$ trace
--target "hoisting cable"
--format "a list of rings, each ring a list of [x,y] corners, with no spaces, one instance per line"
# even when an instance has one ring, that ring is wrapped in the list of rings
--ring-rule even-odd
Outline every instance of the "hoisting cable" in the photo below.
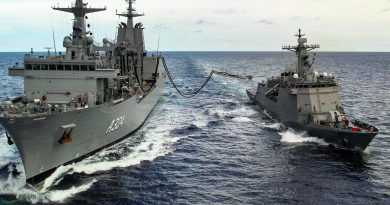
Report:
[[[153,89],[153,86],[151,86],[148,90],[144,90],[138,75],[137,68],[138,70],[137,66],[137,62],[136,64],[134,57],[134,53],[132,51],[131,54],[131,58],[134,70],[134,73],[136,77],[136,79],[141,89],[144,93],[147,93]],[[141,54],[141,67],[145,66],[143,64],[143,59],[142,55],[144,54]],[[155,74],[156,76],[156,73]]]
[[[253,76],[250,75],[244,76],[236,74],[232,74],[224,71],[219,71],[213,70],[215,74],[222,75],[224,76],[231,77],[243,80],[247,80],[252,81],[253,77]]]
[[[212,70],[201,87],[194,92],[192,93],[185,93],[180,90],[175,83],[171,75],[167,65],[164,57],[161,57],[163,64],[165,70],[168,77],[170,81],[173,86],[181,96],[188,99],[191,98],[195,97],[196,95],[200,93],[200,92],[207,84],[209,82],[213,75],[214,74],[224,75],[225,76],[232,77],[244,80],[249,79],[247,80],[252,80],[253,77],[251,76],[243,76],[232,74],[225,72],[218,71]]]
[[[200,88],[195,91],[196,92],[190,93],[185,93],[180,90],[174,82],[172,77],[170,73],[164,57],[162,57],[162,60],[164,68],[170,81],[173,86],[181,96],[188,99],[191,98],[195,97],[200,91],[204,88],[211,78],[214,72],[215,71],[211,71],[209,75],[206,79],[205,81]]]

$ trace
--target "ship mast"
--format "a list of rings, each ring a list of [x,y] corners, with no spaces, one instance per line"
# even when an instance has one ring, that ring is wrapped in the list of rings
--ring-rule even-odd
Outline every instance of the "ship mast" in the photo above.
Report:
[[[129,84],[132,85],[142,81],[143,67],[143,56],[146,55],[143,31],[143,27],[142,23],[138,23],[134,24],[134,18],[137,17],[144,16],[144,14],[137,13],[133,6],[136,0],[124,0],[129,4],[126,12],[120,13],[116,13],[118,16],[127,18],[127,23],[121,22],[118,27],[117,40],[116,44],[114,48],[114,52],[117,57],[117,59],[120,63],[121,72],[121,76],[130,76]]]
[[[136,0],[126,0],[129,4],[128,8],[127,10],[129,11],[122,13],[117,14],[119,13],[116,14],[116,15],[124,17],[127,17],[127,26],[133,27],[134,26],[133,19],[133,18],[143,16],[145,15],[143,14],[136,13],[136,10],[134,9],[132,4],[135,3]]]
[[[128,42],[129,44],[134,46],[135,42],[136,44],[134,37],[134,20],[132,20],[136,17],[144,16],[144,14],[140,14],[136,12],[136,11],[133,7],[133,2],[134,4],[136,0],[126,0],[124,1],[128,2],[128,6],[127,11],[126,11],[122,13],[117,13],[116,15],[127,18],[127,24],[121,23],[120,27],[122,25],[125,31],[124,36],[122,32],[118,32],[118,43],[122,43],[124,41]]]
[[[299,33],[294,36],[298,37],[298,45],[296,46],[283,46],[282,49],[294,52],[297,54],[298,62],[297,66],[297,70],[299,78],[304,80],[305,81],[312,81],[309,79],[313,79],[314,78],[309,78],[309,75],[312,75],[313,71],[311,67],[312,65],[309,60],[310,55],[306,52],[313,50],[317,48],[321,48],[319,44],[313,44],[309,45],[305,43],[307,43],[307,38],[302,38],[306,35],[301,33],[301,29],[299,29],[298,32]]]
[[[72,3],[72,7],[63,8],[59,7],[54,7],[53,5],[52,9],[65,12],[72,13],[73,13],[75,18],[73,23],[72,44],[75,47],[83,48],[83,51],[86,52],[87,43],[87,34],[91,34],[92,36],[92,32],[86,31],[86,14],[91,13],[102,11],[106,10],[106,8],[95,8],[87,7],[88,3],[84,3],[83,0],[76,0],[76,1],[73,5]]]

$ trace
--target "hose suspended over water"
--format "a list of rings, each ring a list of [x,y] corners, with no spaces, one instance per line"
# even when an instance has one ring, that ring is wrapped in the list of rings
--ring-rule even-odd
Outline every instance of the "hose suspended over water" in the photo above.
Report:
[[[165,58],[162,58],[163,65],[168,77],[170,81],[173,86],[181,96],[188,99],[191,98],[195,97],[200,91],[204,88],[211,78],[214,72],[215,71],[211,71],[209,75],[206,79],[205,81],[200,88],[195,91],[196,92],[190,93],[185,93],[180,90],[174,82],[172,77],[169,71],[168,67],[166,63]]]
[[[225,76],[232,77],[244,80],[252,80],[253,77],[251,76],[243,76],[232,74],[225,72],[218,71],[212,70],[201,87],[194,92],[190,93],[185,93],[180,90],[175,83],[170,73],[164,57],[161,57],[162,60],[164,68],[170,81],[173,86],[181,96],[188,99],[191,98],[195,97],[196,95],[200,93],[201,90],[205,87],[212,77],[214,73],[215,74],[223,75]]]

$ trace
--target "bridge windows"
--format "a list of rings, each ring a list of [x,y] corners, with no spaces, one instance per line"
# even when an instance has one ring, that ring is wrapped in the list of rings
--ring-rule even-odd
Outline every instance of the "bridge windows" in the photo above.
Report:
[[[88,66],[86,65],[81,65],[81,71],[88,71]]]
[[[61,71],[64,70],[64,65],[57,65],[57,70]]]
[[[38,64],[33,64],[32,66],[33,70],[40,70],[40,65]]]
[[[96,65],[72,65],[54,64],[25,64],[25,70],[41,70],[60,71],[96,71]]]
[[[73,65],[73,71],[80,71],[80,66],[78,65]]]

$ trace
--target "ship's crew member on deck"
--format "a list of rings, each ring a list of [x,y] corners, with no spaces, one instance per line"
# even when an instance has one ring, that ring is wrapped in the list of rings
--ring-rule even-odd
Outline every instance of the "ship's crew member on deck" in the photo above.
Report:
[[[334,112],[335,116],[335,123],[339,123],[339,121],[338,117],[339,117],[337,113],[338,112]]]

